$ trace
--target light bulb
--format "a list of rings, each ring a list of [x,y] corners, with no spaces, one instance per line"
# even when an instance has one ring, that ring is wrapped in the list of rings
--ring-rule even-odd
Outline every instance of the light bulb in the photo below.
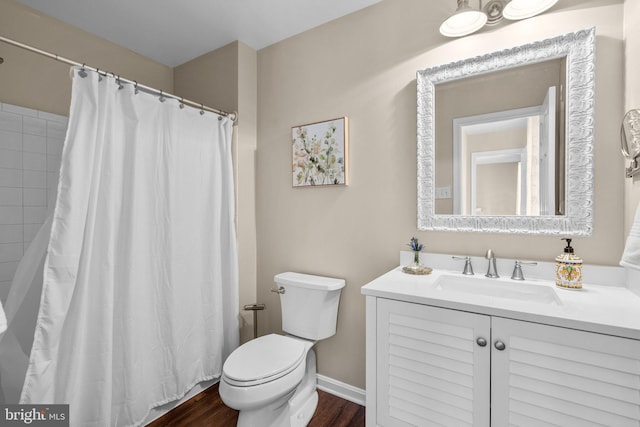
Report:
[[[558,0],[511,0],[505,7],[503,11],[503,15],[506,19],[513,20],[519,20],[529,18],[542,13],[556,4]]]
[[[454,14],[444,21],[440,28],[440,33],[445,36],[450,37],[461,37],[472,33],[483,27],[487,21],[487,15],[483,12],[469,7],[468,1],[458,1],[458,8]]]

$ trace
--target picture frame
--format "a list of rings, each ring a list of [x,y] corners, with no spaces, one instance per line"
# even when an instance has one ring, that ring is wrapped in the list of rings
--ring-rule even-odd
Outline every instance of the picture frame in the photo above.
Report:
[[[293,188],[327,186],[347,186],[349,181],[348,168],[348,120],[346,116],[333,119],[292,127],[291,139],[292,147],[292,184]]]

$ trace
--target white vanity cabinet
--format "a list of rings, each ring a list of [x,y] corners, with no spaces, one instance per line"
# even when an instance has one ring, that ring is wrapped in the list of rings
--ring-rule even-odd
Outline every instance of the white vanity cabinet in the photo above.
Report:
[[[367,296],[367,426],[511,426],[640,426],[640,341],[632,339],[489,315],[371,296]]]

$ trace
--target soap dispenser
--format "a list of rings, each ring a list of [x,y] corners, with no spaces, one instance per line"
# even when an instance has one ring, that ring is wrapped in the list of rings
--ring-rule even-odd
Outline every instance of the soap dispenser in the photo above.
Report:
[[[561,240],[566,240],[567,245],[564,249],[564,253],[555,258],[556,266],[556,284],[557,286],[569,289],[582,289],[582,259],[578,256],[574,254],[574,250],[571,246],[571,239],[565,238]]]

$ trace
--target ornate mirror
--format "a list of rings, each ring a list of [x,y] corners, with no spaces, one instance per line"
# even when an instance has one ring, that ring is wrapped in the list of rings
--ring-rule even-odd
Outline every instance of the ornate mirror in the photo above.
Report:
[[[586,236],[592,234],[593,212],[594,75],[595,32],[593,28],[473,58],[422,70],[417,72],[418,229],[427,230],[494,232]]]

